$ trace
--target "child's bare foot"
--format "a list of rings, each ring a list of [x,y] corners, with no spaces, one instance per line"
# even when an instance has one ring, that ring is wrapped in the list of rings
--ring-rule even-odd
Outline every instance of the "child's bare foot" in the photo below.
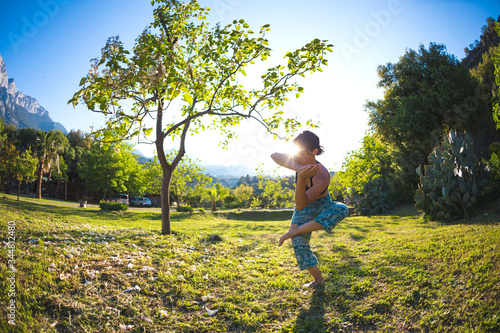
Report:
[[[322,280],[314,280],[314,281],[303,285],[302,288],[313,288],[320,287],[325,285],[325,283],[324,279],[320,279]]]
[[[287,233],[286,233],[280,237],[278,246],[283,246],[281,245],[285,242],[284,241],[295,236],[298,228],[298,225],[296,224],[292,224],[289,229]]]

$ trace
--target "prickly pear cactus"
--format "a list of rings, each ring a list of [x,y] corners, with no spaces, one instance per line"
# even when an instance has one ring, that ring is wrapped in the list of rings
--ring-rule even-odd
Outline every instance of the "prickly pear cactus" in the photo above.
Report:
[[[455,131],[451,131],[444,139],[443,145],[434,149],[428,158],[429,164],[424,167],[419,166],[416,170],[420,177],[420,183],[414,197],[416,203],[415,206],[431,219],[444,220],[448,221],[468,217],[470,211],[479,200],[481,189],[486,183],[486,179],[482,179],[479,161],[473,152],[473,140],[467,132],[462,136],[457,136]]]

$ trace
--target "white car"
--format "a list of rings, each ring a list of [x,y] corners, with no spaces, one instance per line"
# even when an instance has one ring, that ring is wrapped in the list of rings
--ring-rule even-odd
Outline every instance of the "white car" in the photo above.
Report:
[[[152,205],[152,204],[149,198],[141,197],[134,197],[130,202],[130,206],[139,207],[151,207]]]
[[[119,202],[127,204],[129,204],[129,196],[126,194],[117,194],[113,196],[112,201]]]

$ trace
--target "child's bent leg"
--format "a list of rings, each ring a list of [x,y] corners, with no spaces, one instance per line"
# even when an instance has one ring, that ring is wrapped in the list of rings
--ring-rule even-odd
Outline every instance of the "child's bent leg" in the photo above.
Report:
[[[319,223],[313,220],[311,221],[306,223],[299,226],[296,224],[292,224],[289,229],[287,233],[280,237],[278,246],[281,246],[285,240],[289,239],[301,234],[309,233],[315,231],[324,229],[324,227]]]
[[[293,247],[295,256],[300,270],[304,270],[317,265],[318,263],[316,256],[313,253],[310,248],[309,242],[310,242],[311,233],[306,233],[308,234],[303,234],[295,236],[292,240]]]

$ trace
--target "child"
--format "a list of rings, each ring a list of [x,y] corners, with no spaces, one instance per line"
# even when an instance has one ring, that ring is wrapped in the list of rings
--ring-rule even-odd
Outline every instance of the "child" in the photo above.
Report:
[[[279,247],[288,239],[292,237],[292,244],[300,270],[307,269],[315,280],[303,286],[309,288],[323,286],[325,282],[317,265],[317,259],[310,249],[310,238],[313,231],[325,229],[329,233],[348,213],[348,208],[344,204],[332,201],[329,195],[328,188],[330,180],[330,175],[327,169],[316,161],[316,156],[323,153],[323,148],[319,143],[319,138],[313,132],[305,131],[292,140],[299,150],[296,154],[292,155],[280,153],[275,153],[270,156],[277,164],[296,171],[295,209],[289,230],[279,240]]]

